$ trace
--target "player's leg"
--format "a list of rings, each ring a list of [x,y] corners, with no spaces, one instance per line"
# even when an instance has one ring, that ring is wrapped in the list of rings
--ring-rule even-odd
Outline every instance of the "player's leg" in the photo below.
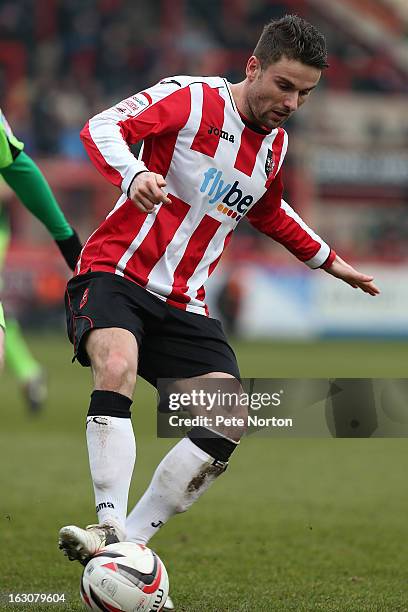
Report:
[[[187,511],[210,487],[227,468],[229,460],[245,430],[245,425],[235,426],[232,432],[223,427],[217,431],[215,427],[211,430],[204,427],[195,427],[168,452],[156,469],[149,487],[129,515],[126,524],[126,539],[145,545],[169,519],[176,514]],[[226,373],[215,372],[201,378],[213,377],[219,379],[230,377],[238,385],[238,381]],[[245,408],[239,407],[233,414],[246,423]],[[197,412],[191,411],[192,416],[197,416]],[[199,389],[198,379],[195,387]],[[218,416],[223,413],[218,409]]]
[[[70,335],[76,350],[76,356],[82,365],[91,365],[94,382],[87,418],[86,434],[91,474],[95,496],[98,525],[85,530],[75,526],[64,527],[60,532],[60,546],[69,558],[83,561],[107,543],[123,539],[127,507],[128,493],[136,455],[136,446],[132,427],[130,410],[137,371],[138,348],[136,323],[128,325],[127,297],[120,294],[122,288],[109,273],[105,278],[93,277],[73,279],[69,284],[70,289],[67,301],[68,326]],[[109,323],[116,320],[119,327]]]
[[[94,386],[87,418],[86,434],[91,473],[94,488],[96,509],[99,523],[109,523],[117,525],[123,532],[126,518],[128,494],[135,461],[136,450],[130,410],[134,388],[136,381],[138,349],[134,335],[126,329],[97,329],[90,332],[86,340],[85,347],[90,359],[94,380]]]
[[[33,356],[23,336],[20,325],[16,319],[7,317],[7,333],[5,339],[5,360],[8,367],[15,375],[19,383],[30,411],[34,413],[39,411],[42,407],[47,397],[47,386],[45,376],[41,366]]]
[[[230,430],[221,428],[217,431],[199,427],[193,428],[186,437],[176,444],[159,464],[148,488],[128,517],[126,524],[126,539],[144,544],[175,514],[186,511],[215,481],[225,471],[229,460],[246,428],[246,408],[237,404],[233,409],[234,415],[243,419],[244,425]],[[189,392],[192,386],[199,389],[199,376],[202,381],[212,377],[220,379],[231,389],[240,390],[239,371],[235,356],[225,337],[219,322],[200,316],[173,310],[168,313],[173,320],[166,330],[168,334],[155,340],[147,339],[143,346],[139,367],[140,374],[153,383],[158,384],[149,374],[154,368],[158,378],[185,378],[179,391]],[[199,411],[191,410],[192,415],[197,415]]]
[[[0,270],[2,269],[6,253],[10,235],[8,220],[5,209],[2,206],[0,201]],[[5,341],[5,321],[3,307],[0,300],[0,371],[4,365]],[[0,277],[0,289],[2,284],[2,280]]]
[[[8,317],[7,326],[7,333],[4,341],[5,345],[4,348],[5,360],[9,368],[13,371],[19,382],[25,399],[31,412],[35,413],[40,410],[47,398],[47,387],[45,377],[42,368],[32,355],[23,337],[19,324],[15,319]],[[0,267],[2,267],[4,262],[10,238],[10,228],[7,207],[2,207],[0,202]]]
[[[136,447],[130,412],[133,391],[136,380],[137,360],[137,343],[132,333],[124,329],[108,328],[90,330],[85,343],[85,349],[90,360],[94,379],[94,385],[87,417],[86,435],[91,476],[93,484],[98,525],[92,526],[86,530],[73,526],[67,526],[60,531],[60,546],[70,559],[85,560],[106,544],[124,539],[129,489],[136,456]]]
[[[130,419],[130,405],[136,380],[138,349],[135,337],[125,329],[101,329],[90,332],[86,342],[86,350],[89,356],[93,372],[95,389],[93,393],[87,420],[87,441],[91,472],[94,487],[96,508],[100,524],[113,526],[114,530],[93,528],[87,530],[89,537],[95,536],[95,550],[86,544],[87,557],[104,545],[115,541],[115,536],[120,540],[125,538],[125,527],[128,495],[136,454],[135,441]],[[175,610],[172,600],[168,597],[162,610]]]

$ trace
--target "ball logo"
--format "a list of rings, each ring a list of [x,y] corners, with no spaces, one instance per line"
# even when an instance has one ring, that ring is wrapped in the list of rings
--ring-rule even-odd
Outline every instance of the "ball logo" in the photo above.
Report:
[[[151,610],[154,611],[161,609],[161,604],[164,597],[164,593],[163,589],[159,588],[157,591],[155,600],[152,606]]]
[[[134,612],[144,611],[146,606],[147,598],[145,597],[143,597],[139,603],[138,601],[138,603],[134,609]]]
[[[109,595],[113,597],[116,593],[118,589],[117,585],[113,580],[108,578],[104,578],[101,582],[101,588],[105,590]]]
[[[205,193],[208,189],[209,204],[218,204],[216,209],[239,221],[241,217],[245,214],[255,198],[251,195],[243,195],[242,191],[239,187],[239,182],[237,179],[233,184],[225,183],[222,178],[223,172],[214,168],[210,168],[204,172],[204,178],[200,187],[200,192]]]

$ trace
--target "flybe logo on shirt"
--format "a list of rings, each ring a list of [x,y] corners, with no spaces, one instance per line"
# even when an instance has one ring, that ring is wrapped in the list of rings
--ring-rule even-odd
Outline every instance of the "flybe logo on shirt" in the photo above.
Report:
[[[253,203],[254,197],[250,195],[243,195],[242,191],[239,187],[239,181],[236,180],[233,184],[224,182],[222,178],[223,172],[214,168],[210,168],[204,172],[204,177],[199,190],[203,193],[208,192],[209,204],[217,204],[217,210],[239,221],[242,215],[245,214],[249,206]]]

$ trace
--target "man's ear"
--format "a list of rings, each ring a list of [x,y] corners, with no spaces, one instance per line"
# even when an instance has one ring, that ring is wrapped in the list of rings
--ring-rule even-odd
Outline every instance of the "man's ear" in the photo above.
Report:
[[[248,61],[246,67],[246,76],[249,81],[254,81],[258,75],[261,70],[261,66],[259,61],[257,57],[253,55],[248,59]]]

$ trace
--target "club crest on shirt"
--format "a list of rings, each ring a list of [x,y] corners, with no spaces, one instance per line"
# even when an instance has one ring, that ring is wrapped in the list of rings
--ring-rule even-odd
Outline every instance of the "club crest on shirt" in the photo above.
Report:
[[[275,162],[273,157],[273,153],[272,149],[268,149],[267,157],[265,163],[265,171],[267,178],[272,173],[275,165]]]

